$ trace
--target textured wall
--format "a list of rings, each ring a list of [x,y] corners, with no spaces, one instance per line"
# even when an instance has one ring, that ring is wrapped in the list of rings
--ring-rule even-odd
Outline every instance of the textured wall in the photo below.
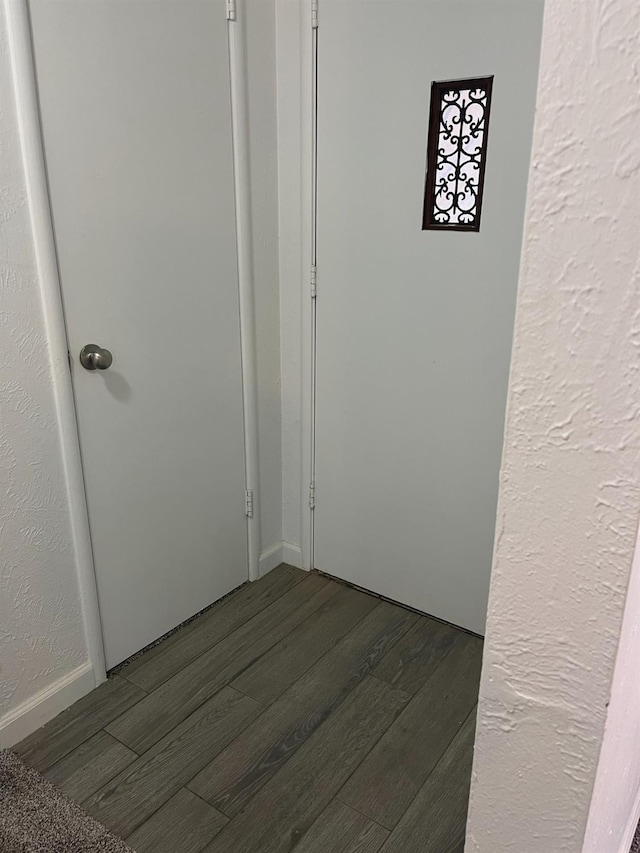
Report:
[[[640,312],[640,8],[635,0],[547,0],[538,104],[510,385],[487,635],[466,851],[476,853],[577,853],[581,850],[603,733],[640,508],[639,382]]]
[[[50,367],[24,182],[3,5],[0,9],[0,725],[14,710],[88,660],[55,408]]]

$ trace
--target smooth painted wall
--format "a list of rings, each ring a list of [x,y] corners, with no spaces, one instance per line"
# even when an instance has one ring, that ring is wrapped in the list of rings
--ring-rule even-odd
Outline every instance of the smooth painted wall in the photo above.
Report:
[[[627,771],[630,788],[615,813],[620,829],[637,789],[640,749],[635,721],[624,719],[623,703],[637,703],[637,658],[634,678],[612,683],[640,510],[639,370],[640,324],[640,70],[640,6],[633,0],[546,0],[539,90],[510,381],[492,577],[466,849],[467,853],[579,853],[582,849],[608,709],[626,727],[617,732],[630,754],[621,762],[622,749],[614,748],[612,759],[621,777]],[[619,848],[597,847],[599,853]]]
[[[310,514],[308,501],[311,467],[310,445],[311,377],[311,349],[308,333],[311,323],[310,278],[311,196],[311,5],[297,0],[276,0],[276,30],[278,109],[280,284],[281,373],[282,381],[282,534],[284,555],[287,560],[308,569],[310,562]]]
[[[8,727],[19,733],[19,720],[42,700],[90,667],[85,632],[53,384],[53,368],[44,321],[42,299],[36,265],[17,120],[4,5],[0,7],[0,251],[0,709],[0,745],[8,735]]]
[[[239,0],[238,15],[245,15],[249,125],[249,144],[252,222],[252,244],[255,293],[258,394],[259,489],[258,502],[261,532],[262,573],[282,560],[282,476],[279,260],[276,40],[275,0]]]

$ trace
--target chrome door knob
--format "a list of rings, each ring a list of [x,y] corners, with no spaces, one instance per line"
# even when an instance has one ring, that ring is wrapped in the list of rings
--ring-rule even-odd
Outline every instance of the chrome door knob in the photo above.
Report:
[[[113,362],[113,358],[111,352],[94,344],[87,344],[82,349],[79,356],[80,362],[85,369],[90,370],[104,370],[109,368]]]

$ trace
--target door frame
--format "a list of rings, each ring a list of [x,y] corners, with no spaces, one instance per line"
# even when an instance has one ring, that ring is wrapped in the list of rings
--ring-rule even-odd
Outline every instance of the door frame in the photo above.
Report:
[[[70,358],[43,145],[28,0],[6,0],[7,31],[24,173],[48,351],[71,525],[72,537],[89,660],[96,686],[106,679],[104,648],[76,412],[70,366]],[[245,461],[245,489],[254,492],[253,515],[247,516],[248,580],[259,578],[260,530],[258,478],[257,359],[254,313],[255,298],[252,244],[251,198],[249,160],[247,67],[246,59],[245,15],[238,15],[235,8],[220,2],[221,12],[227,15],[230,72],[235,204]]]

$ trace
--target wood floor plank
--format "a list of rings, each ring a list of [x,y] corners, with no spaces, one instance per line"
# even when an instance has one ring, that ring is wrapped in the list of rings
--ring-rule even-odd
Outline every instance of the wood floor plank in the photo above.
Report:
[[[146,751],[204,702],[232,680],[338,592],[340,586],[318,575],[310,575],[304,580],[220,642],[188,665],[150,694],[131,711],[124,714],[108,726],[107,730],[119,740],[138,752]]]
[[[232,686],[265,705],[274,701],[328,651],[350,630],[378,605],[378,600],[372,596],[347,587],[341,587],[333,597],[232,682]]]
[[[337,800],[333,800],[318,818],[295,848],[295,853],[378,853],[390,832]]]
[[[228,816],[236,815],[268,780],[286,763],[328,717],[365,678],[387,651],[411,626],[417,617],[403,608],[375,599],[376,607],[330,651],[243,732],[190,782],[189,787]]]
[[[244,728],[261,711],[261,705],[227,686],[203,705],[169,734],[85,802],[84,808],[113,832],[122,837],[128,836],[173,795]]]
[[[463,853],[464,849],[467,811],[472,769],[473,749],[475,730],[475,710],[470,715],[436,767],[415,798],[383,847],[381,853]]]
[[[79,803],[83,802],[134,761],[138,755],[104,731],[100,731],[46,770],[43,775],[72,799]]]
[[[466,634],[457,642],[426,684],[415,696],[403,713],[349,780],[339,795],[339,799],[389,829],[394,828],[477,702],[482,652],[482,641]]]
[[[474,728],[473,721],[482,642],[457,630],[321,577],[282,567],[254,585],[242,589],[148,652],[14,749],[140,853],[229,853],[446,853],[463,853]],[[148,697],[141,685],[157,687]]]
[[[191,622],[159,644],[149,649],[120,671],[119,675],[151,692],[191,662],[303,580],[308,577],[308,573],[283,564],[262,578],[243,587],[217,604],[197,619]]]
[[[349,776],[410,699],[409,695],[381,681],[367,676],[328,720],[259,792],[251,802],[204,850],[208,853],[228,853],[233,850],[248,853],[287,853],[294,848]]]
[[[205,845],[209,843],[229,820],[194,794],[182,788],[146,821],[127,838],[127,844],[138,853],[199,853]]]
[[[445,656],[452,648],[454,643],[465,634],[457,629],[425,616],[418,618],[417,622],[387,654],[372,674],[377,677],[407,692],[414,694],[424,685]]]
[[[25,762],[41,772],[48,768],[124,712],[133,706],[147,695],[145,691],[118,676],[113,676],[44,726],[12,748]]]

